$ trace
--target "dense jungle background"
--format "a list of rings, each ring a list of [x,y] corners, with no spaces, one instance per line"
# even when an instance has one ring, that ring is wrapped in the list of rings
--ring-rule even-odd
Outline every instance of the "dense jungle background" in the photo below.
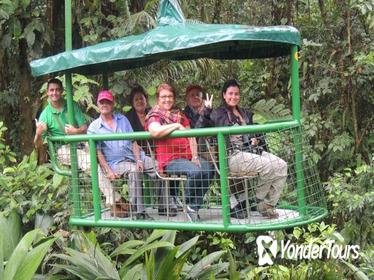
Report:
[[[49,164],[38,165],[32,142],[35,126],[34,121],[46,103],[45,83],[49,77],[35,78],[31,76],[29,61],[64,51],[64,1],[44,0],[2,0],[0,4],[0,240],[0,279],[101,279],[374,279],[374,273],[374,4],[373,0],[206,0],[179,0],[185,17],[192,21],[211,23],[235,23],[251,25],[293,25],[301,31],[302,41],[299,63],[303,122],[324,187],[329,213],[324,221],[300,228],[270,233],[279,240],[286,237],[296,243],[307,243],[312,239],[321,242],[332,237],[344,244],[360,244],[360,257],[355,260],[339,260],[327,259],[307,261],[276,259],[274,266],[258,267],[255,240],[258,233],[236,234],[108,229],[82,230],[73,229],[68,227],[68,183],[65,178],[54,173]],[[252,108],[259,120],[281,118],[289,114],[290,96],[288,58],[245,61],[220,61],[205,59],[178,62],[162,61],[148,67],[117,73],[110,77],[110,86],[119,101],[117,110],[127,110],[129,89],[135,83],[141,83],[153,97],[156,85],[163,81],[170,81],[178,89],[180,105],[184,102],[184,88],[191,83],[198,83],[215,96],[215,104],[219,104],[219,91],[224,81],[230,78],[238,78],[242,87],[243,105]],[[132,34],[142,33],[155,26],[159,0],[90,0],[73,0],[73,49]],[[102,82],[100,76],[88,77],[73,75],[75,99],[85,109],[88,122],[96,115],[95,98]]]

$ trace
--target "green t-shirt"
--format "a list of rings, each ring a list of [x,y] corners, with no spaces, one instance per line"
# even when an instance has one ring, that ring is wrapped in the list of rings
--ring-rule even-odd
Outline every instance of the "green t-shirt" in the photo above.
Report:
[[[43,133],[43,140],[47,134],[51,136],[61,136],[65,135],[64,127],[68,122],[68,115],[66,101],[62,108],[61,113],[48,102],[48,104],[39,117],[39,121],[46,123],[47,127],[47,133]],[[76,103],[73,103],[74,118],[74,126],[80,127],[86,123],[82,112]]]

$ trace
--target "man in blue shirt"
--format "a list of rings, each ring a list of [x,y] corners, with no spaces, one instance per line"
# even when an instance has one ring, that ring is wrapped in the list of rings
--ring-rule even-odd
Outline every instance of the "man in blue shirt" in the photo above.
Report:
[[[128,176],[129,195],[129,199],[132,209],[136,214],[136,219],[151,219],[145,211],[143,200],[141,175],[144,169],[144,154],[135,141],[123,140],[119,140],[113,141],[110,140],[106,141],[101,141],[97,143],[97,154],[99,163],[104,174],[99,172],[99,184],[102,185],[103,177],[104,176],[111,181],[113,181],[126,175]],[[104,90],[99,93],[97,101],[100,113],[99,118],[93,121],[88,128],[88,134],[129,133],[134,132],[127,118],[121,114],[113,112],[114,100],[112,93],[108,90]],[[118,193],[114,192],[114,199],[116,202],[120,200]],[[108,192],[112,191],[113,187],[109,185],[107,188]]]

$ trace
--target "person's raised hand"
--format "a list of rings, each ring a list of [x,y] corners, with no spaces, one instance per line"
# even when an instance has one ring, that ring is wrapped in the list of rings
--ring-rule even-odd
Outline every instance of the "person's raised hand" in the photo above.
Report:
[[[213,107],[213,93],[210,97],[209,94],[206,94],[206,99],[204,101],[204,106],[210,109],[214,108]]]
[[[36,134],[37,134],[41,135],[47,128],[46,124],[43,122],[39,122],[36,118],[35,120],[36,130]]]

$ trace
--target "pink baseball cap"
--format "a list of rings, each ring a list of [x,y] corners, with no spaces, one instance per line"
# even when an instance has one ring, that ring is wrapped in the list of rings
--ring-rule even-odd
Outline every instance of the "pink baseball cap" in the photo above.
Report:
[[[112,92],[109,90],[104,90],[100,91],[97,98],[97,102],[99,102],[103,100],[107,100],[113,102],[114,99],[113,96]]]

